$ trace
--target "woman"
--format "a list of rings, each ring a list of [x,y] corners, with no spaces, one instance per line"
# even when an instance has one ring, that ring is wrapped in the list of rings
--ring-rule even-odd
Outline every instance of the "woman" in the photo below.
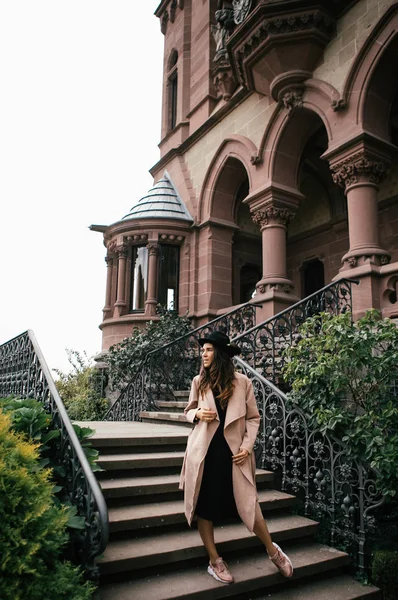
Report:
[[[249,530],[257,535],[264,544],[271,560],[285,577],[291,577],[293,573],[291,561],[272,540],[258,502],[255,480],[255,460],[252,452],[259,426],[260,419],[251,382],[246,376],[235,372],[232,357],[241,352],[238,347],[231,344],[227,335],[220,331],[215,331],[198,341],[202,348],[202,366],[199,375],[193,379],[188,405],[185,410],[186,420],[196,424],[189,436],[181,474],[180,488],[184,490],[185,512],[189,525],[196,515],[199,533],[209,557],[208,573],[221,583],[230,583],[234,581],[226,563],[218,554],[214,540],[214,524],[222,518],[239,515]]]

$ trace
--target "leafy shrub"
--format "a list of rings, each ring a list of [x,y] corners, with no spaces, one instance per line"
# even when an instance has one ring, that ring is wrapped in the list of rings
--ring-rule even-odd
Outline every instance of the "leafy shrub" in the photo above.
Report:
[[[396,600],[398,596],[398,551],[376,551],[372,563],[372,569],[371,573],[373,582],[382,589],[384,600]]]
[[[81,353],[75,350],[66,349],[68,360],[71,367],[71,371],[67,373],[54,369],[59,378],[55,383],[59,393],[72,420],[97,420],[101,418],[108,407],[108,402],[106,398],[102,397],[103,390],[98,389],[97,379],[100,374],[98,369],[92,366],[90,360],[85,353]]]
[[[319,427],[323,433],[333,432],[346,442],[349,450],[354,457],[364,460],[377,471],[378,488],[387,496],[395,496],[398,486],[398,410],[396,394],[396,386],[398,382],[398,329],[390,319],[381,319],[378,312],[373,310],[353,324],[349,313],[337,316],[323,313],[307,320],[300,328],[300,337],[296,344],[284,351],[287,361],[284,371],[285,376],[292,386],[290,398],[306,412],[313,426]]]
[[[0,487],[3,495],[0,504],[0,536],[1,540],[0,567],[0,597],[4,600],[56,600],[88,600],[92,596],[93,588],[91,584],[82,582],[82,575],[80,569],[62,559],[63,548],[68,538],[66,527],[68,517],[66,508],[55,505],[53,498],[53,487],[50,470],[40,467],[37,445],[25,439],[23,435],[11,430],[11,417],[0,410]]]
[[[109,365],[109,374],[113,387],[120,388],[132,377],[137,370],[148,353],[166,344],[175,340],[192,330],[190,320],[185,316],[179,316],[175,311],[171,311],[159,306],[157,309],[159,319],[148,322],[143,329],[134,328],[130,337],[124,339],[118,344],[111,347],[109,353],[107,360]]]
[[[77,508],[71,505],[66,496],[67,483],[65,467],[54,460],[56,450],[55,445],[60,433],[59,430],[51,429],[51,417],[45,410],[41,402],[33,399],[7,398],[0,400],[0,408],[10,416],[11,428],[29,440],[37,443],[37,450],[40,458],[39,463],[41,467],[49,466],[52,470],[54,485],[53,491],[55,495],[54,500],[65,504],[68,518],[67,527],[74,529],[85,529],[84,518],[77,516]],[[97,463],[99,452],[93,448],[89,439],[94,433],[93,429],[74,424],[73,426],[91,467],[93,471],[101,470]]]

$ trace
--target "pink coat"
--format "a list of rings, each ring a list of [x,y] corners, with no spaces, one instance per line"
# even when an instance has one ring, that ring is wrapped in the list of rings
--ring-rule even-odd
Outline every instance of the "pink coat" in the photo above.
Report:
[[[255,458],[252,452],[259,426],[260,418],[254,395],[252,383],[246,376],[235,372],[234,391],[228,402],[224,430],[224,435],[233,455],[238,453],[241,448],[248,449],[250,456],[241,466],[233,464],[232,469],[234,497],[239,515],[249,531],[253,531],[258,500],[255,482]],[[220,423],[218,415],[216,419],[208,423],[199,420],[189,435],[180,478],[180,489],[184,489],[184,507],[187,520],[190,525],[193,518],[202,480],[205,457],[212,438]],[[203,396],[198,395],[199,375],[193,380],[188,404],[185,411],[187,421],[193,422],[197,408],[209,408],[217,412],[212,390],[207,390]]]

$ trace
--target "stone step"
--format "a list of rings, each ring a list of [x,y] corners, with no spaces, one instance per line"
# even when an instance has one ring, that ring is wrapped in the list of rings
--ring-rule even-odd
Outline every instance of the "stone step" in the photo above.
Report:
[[[186,522],[182,500],[176,500],[149,504],[117,507],[109,509],[109,528],[111,533],[115,532],[132,530],[147,529],[154,527],[158,527],[177,524]],[[258,491],[259,501],[262,509],[265,514],[271,511],[292,507],[296,503],[296,498],[289,494],[275,490],[264,489]]]
[[[244,597],[248,599],[253,598],[253,590],[258,592],[278,584],[286,584],[298,590],[296,582],[301,578],[342,568],[349,564],[350,559],[346,553],[318,544],[314,543],[289,548],[288,544],[284,546],[293,563],[295,571],[292,579],[288,583],[267,558],[265,552],[249,556],[244,551],[239,558],[234,557],[228,561],[229,567],[235,578],[235,583],[229,586],[218,582],[207,574],[207,561],[204,556],[203,566],[195,567],[183,570],[172,570],[168,573],[157,573],[155,568],[152,574],[141,579],[105,584],[100,587],[101,600],[215,600],[221,598],[230,598],[236,596]],[[324,588],[327,588],[327,581],[324,581]]]
[[[190,394],[190,390],[174,390],[173,393],[174,396],[179,399],[186,398],[186,400],[187,402]]]
[[[129,496],[146,496],[154,494],[162,494],[174,492],[179,492],[179,474],[169,474],[167,475],[141,477],[116,477],[112,479],[101,480],[100,483],[105,499],[112,498],[119,498]],[[256,469],[256,484],[272,482],[274,476],[273,472]]]
[[[309,582],[301,582],[299,586],[292,588],[294,589],[271,590],[264,595],[256,596],[255,600],[363,600],[372,598],[372,600],[381,600],[382,596],[381,591],[373,586],[364,585],[354,579],[348,575],[344,574],[340,575],[328,576],[327,580],[323,579]]]
[[[172,412],[183,413],[184,410],[187,405],[187,401],[158,401],[157,403],[157,407],[162,410],[163,409],[167,412]]]
[[[126,452],[126,448],[143,448],[149,451],[155,451],[157,447],[181,447],[185,450],[189,429],[171,424],[160,425],[156,424],[153,425],[139,422],[115,421],[100,421],[98,422],[76,422],[82,427],[90,427],[95,430],[95,434],[90,438],[94,447],[100,450],[105,449],[108,451],[122,451]]]
[[[126,469],[144,469],[168,467],[181,467],[183,461],[184,451],[165,452],[110,454],[109,455],[101,454],[97,462],[99,466],[107,471],[110,471]]]
[[[127,571],[132,572],[151,567],[181,562],[207,556],[199,534],[196,530],[188,529],[188,525],[186,530],[153,536],[149,536],[111,541],[98,562],[102,577]],[[304,517],[290,515],[288,516],[272,516],[267,521],[270,532],[275,542],[281,542],[306,537],[312,537],[318,529],[318,523]],[[222,555],[233,551],[261,546],[261,542],[255,535],[250,533],[243,523],[236,523],[217,528],[215,532],[217,548]]]
[[[177,423],[181,426],[192,428],[193,425],[189,422],[187,422],[184,413],[176,412],[149,411],[148,411],[141,411],[139,416],[145,424],[151,422],[161,424],[172,423],[176,424]]]

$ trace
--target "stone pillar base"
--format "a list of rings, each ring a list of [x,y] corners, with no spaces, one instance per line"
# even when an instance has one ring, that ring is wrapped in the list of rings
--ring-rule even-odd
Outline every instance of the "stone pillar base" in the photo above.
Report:
[[[279,289],[275,284],[273,288],[269,283],[267,291],[261,293],[259,290],[251,302],[261,304],[261,307],[258,307],[256,311],[256,325],[284,310],[300,300],[296,295]]]
[[[381,307],[380,271],[378,266],[373,263],[369,262],[356,267],[341,271],[334,279],[347,278],[359,281],[359,285],[352,284],[352,310],[354,321],[364,316],[367,310],[374,308],[380,311]]]

